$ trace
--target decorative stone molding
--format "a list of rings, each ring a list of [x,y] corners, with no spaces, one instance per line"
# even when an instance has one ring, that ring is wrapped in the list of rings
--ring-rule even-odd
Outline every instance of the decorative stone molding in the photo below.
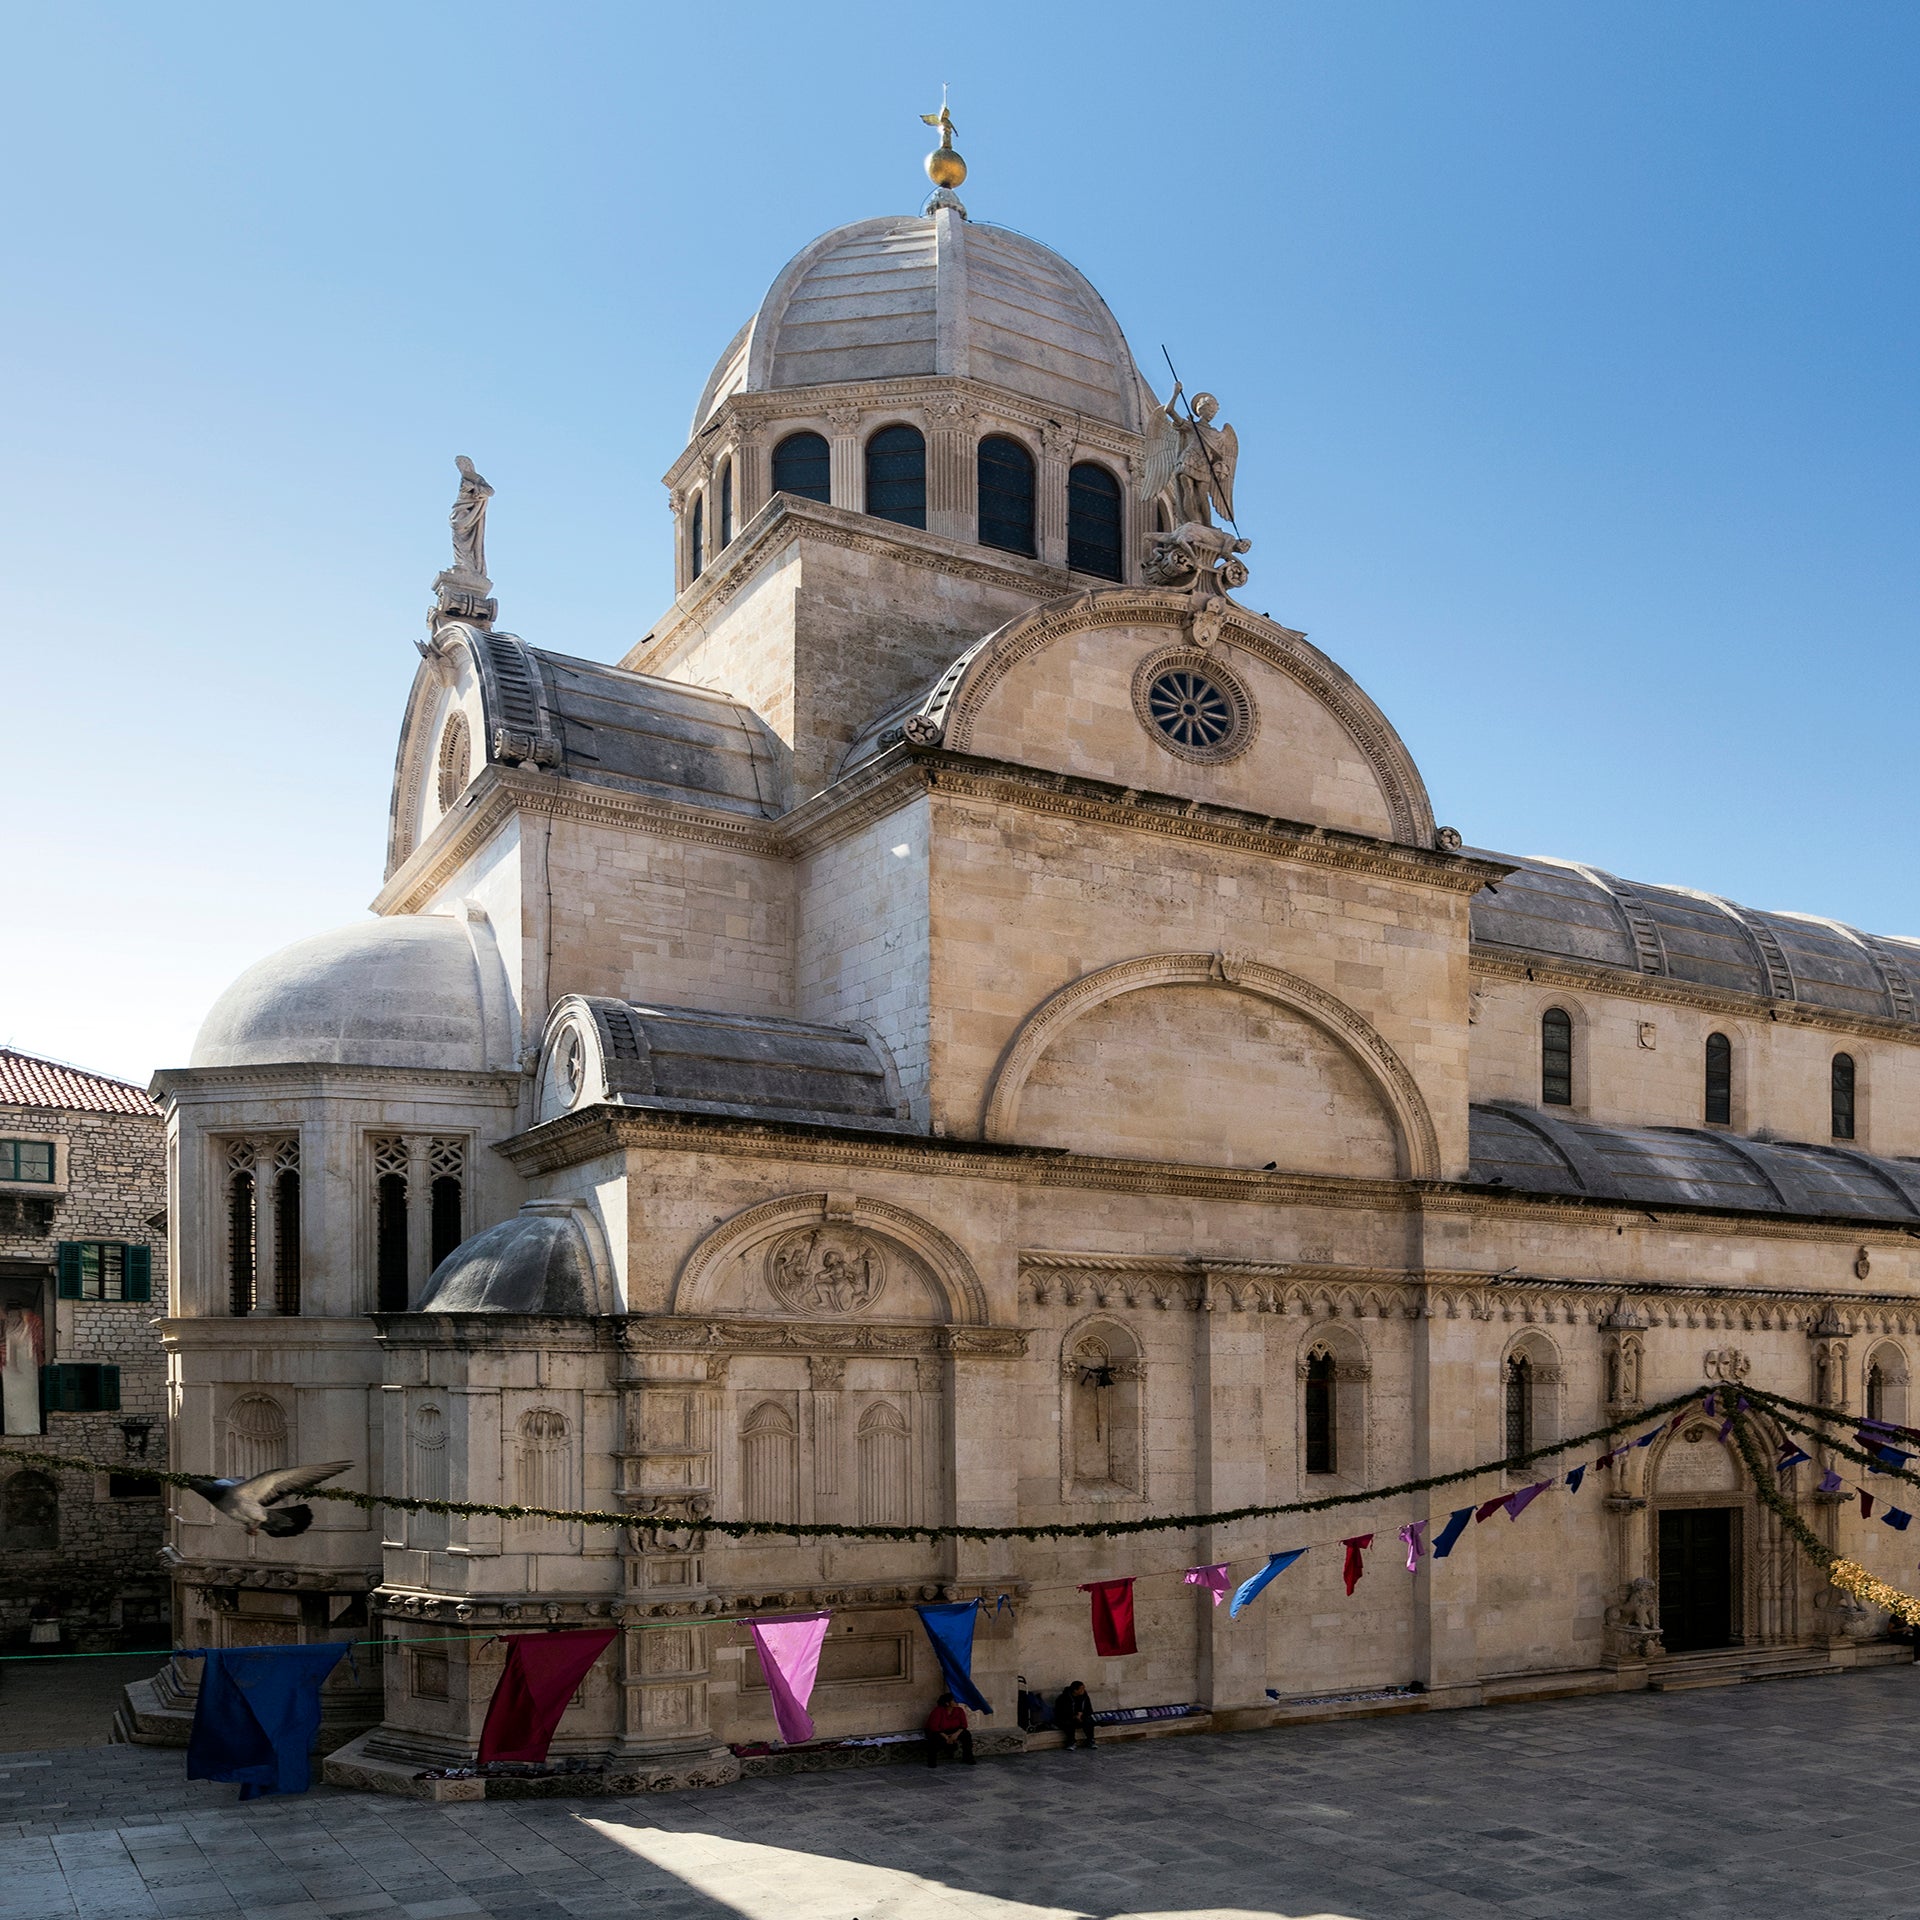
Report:
[[[1015,1140],[1021,1096],[1035,1065],[1064,1028],[1097,1007],[1128,992],[1169,984],[1219,983],[1268,999],[1302,1015],[1334,1039],[1360,1068],[1382,1098],[1394,1122],[1404,1177],[1436,1181],[1442,1171],[1436,1131],[1418,1084],[1390,1045],[1364,1017],[1314,984],[1278,968],[1216,954],[1168,953],[1144,956],[1092,972],[1056,991],[1029,1016],[1007,1049],[992,1081],[982,1122],[983,1138],[997,1142]]]
[[[897,1325],[771,1321],[726,1318],[637,1316],[617,1319],[613,1324],[618,1344],[631,1355],[653,1352],[830,1353],[910,1356],[937,1353],[1000,1358],[1020,1358],[1026,1351],[1026,1332],[1018,1328],[965,1325]]]

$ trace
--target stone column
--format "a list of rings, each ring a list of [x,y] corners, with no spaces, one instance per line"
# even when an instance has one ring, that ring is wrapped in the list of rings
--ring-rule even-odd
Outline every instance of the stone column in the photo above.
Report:
[[[1064,568],[1067,562],[1068,516],[1068,477],[1076,442],[1073,430],[1057,423],[1049,423],[1042,431],[1043,448],[1038,477],[1037,520],[1037,555],[1043,563]]]
[[[930,400],[926,407],[928,429],[927,466],[927,530],[956,540],[975,541],[978,535],[978,484],[974,410],[960,398]]]
[[[267,1137],[252,1140],[254,1185],[253,1315],[271,1317],[278,1314],[276,1275],[277,1264],[276,1171],[275,1160],[278,1141]]]
[[[734,451],[736,538],[739,531],[766,503],[770,496],[770,452],[758,427],[742,424],[738,431]]]
[[[828,410],[830,462],[830,504],[850,511],[865,511],[862,448],[859,436],[860,409],[841,407]]]
[[[1203,1276],[1194,1355],[1195,1451],[1194,1495],[1199,1511],[1269,1503],[1265,1407],[1267,1319],[1258,1313],[1236,1311],[1226,1288]],[[1265,1620],[1230,1623],[1226,1606],[1214,1606],[1210,1593],[1195,1587],[1190,1599],[1198,1625],[1197,1698],[1212,1708],[1218,1725],[1232,1725],[1234,1715],[1266,1708],[1268,1634]],[[1203,1528],[1196,1534],[1195,1562],[1205,1564],[1248,1555],[1251,1546],[1230,1528]]]
[[[423,1135],[410,1135],[406,1137],[407,1179],[408,1307],[417,1300],[432,1269],[430,1139]]]
[[[836,1508],[842,1489],[843,1424],[841,1415],[845,1360],[838,1356],[810,1356],[809,1361],[810,1402],[809,1415],[812,1433],[813,1471],[812,1491],[818,1500]],[[829,1507],[820,1507],[816,1512],[824,1514]]]

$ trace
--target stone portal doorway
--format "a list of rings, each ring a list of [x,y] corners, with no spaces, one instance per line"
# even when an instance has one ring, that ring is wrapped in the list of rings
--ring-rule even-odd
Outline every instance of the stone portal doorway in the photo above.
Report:
[[[1659,1616],[1663,1645],[1669,1654],[1727,1646],[1735,1640],[1735,1556],[1739,1515],[1735,1508],[1720,1505],[1664,1509],[1659,1514],[1658,1559]]]

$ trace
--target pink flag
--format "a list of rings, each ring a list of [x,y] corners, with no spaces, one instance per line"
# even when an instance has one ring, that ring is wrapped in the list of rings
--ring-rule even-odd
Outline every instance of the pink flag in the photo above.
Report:
[[[1223,1602],[1229,1583],[1229,1562],[1209,1565],[1194,1566],[1187,1569],[1184,1576],[1185,1583],[1203,1588],[1210,1592],[1213,1603],[1216,1607]]]
[[[815,1728],[807,1709],[814,1686],[822,1647],[831,1620],[827,1611],[749,1623],[771,1696],[776,1723],[781,1739],[791,1745],[813,1739]]]
[[[1411,1573],[1416,1571],[1419,1558],[1425,1550],[1421,1537],[1430,1521],[1415,1521],[1399,1529],[1398,1536],[1408,1549],[1407,1570]]]
[[[1509,1496],[1504,1504],[1511,1520],[1516,1520],[1535,1497],[1548,1490],[1551,1483],[1540,1482],[1521,1489]]]

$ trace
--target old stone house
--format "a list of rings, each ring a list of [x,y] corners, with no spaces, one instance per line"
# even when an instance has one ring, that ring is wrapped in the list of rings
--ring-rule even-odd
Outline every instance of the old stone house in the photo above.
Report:
[[[164,1463],[165,1363],[156,1326],[167,1310],[165,1247],[165,1135],[157,1105],[141,1088],[31,1054],[0,1048],[0,1644],[54,1646],[164,1645],[169,1587],[157,1556],[163,1539],[161,1486],[142,1467]],[[25,1450],[57,1452],[103,1462],[95,1476],[56,1474],[7,1457]]]
[[[399,1655],[335,1695],[336,1777],[393,1782],[470,1757],[511,1625],[605,1621],[627,1629],[568,1714],[556,1750],[652,1784],[724,1778],[773,1726],[760,1669],[728,1617],[824,1602],[835,1610],[815,1711],[824,1738],[916,1726],[937,1684],[911,1601],[988,1596],[975,1665],[1011,1740],[1014,1687],[1087,1678],[1099,1707],[1185,1706],[1179,1726],[1266,1724],[1338,1695],[1419,1685],[1429,1706],[1639,1684],[1697,1662],[1818,1667],[1869,1656],[1874,1622],[1828,1603],[1705,1422],[1408,1575],[1387,1555],[1347,1599],[1337,1551],[1309,1553],[1277,1602],[1232,1622],[1180,1570],[1402,1524],[1423,1502],[1115,1542],[730,1542],[704,1519],[1050,1525],[1298,1500],[1501,1459],[1717,1377],[1903,1417],[1920,1326],[1920,944],[1558,862],[1470,850],[1443,826],[1393,724],[1326,651],[1230,597],[1260,557],[1226,527],[1238,446],[1209,396],[1163,405],[1094,287],[1048,246],[969,217],[947,186],[923,212],[836,228],[797,253],[717,362],[668,481],[679,595],[612,665],[503,631],[483,562],[487,486],[469,465],[400,742],[377,916],[260,960],[211,1009],[189,1065],[158,1075],[173,1148],[175,1462],[202,1470],[351,1457],[360,1489],[669,1517],[667,1533],[327,1507],[297,1540],[249,1539],[190,1497],[171,1516],[179,1609],[189,1643],[357,1634],[384,1618]],[[1140,1652],[1095,1659],[1080,1582],[1137,1575]],[[1815,1495],[1806,1469],[1784,1482],[1829,1535],[1892,1578],[1912,1551]]]

